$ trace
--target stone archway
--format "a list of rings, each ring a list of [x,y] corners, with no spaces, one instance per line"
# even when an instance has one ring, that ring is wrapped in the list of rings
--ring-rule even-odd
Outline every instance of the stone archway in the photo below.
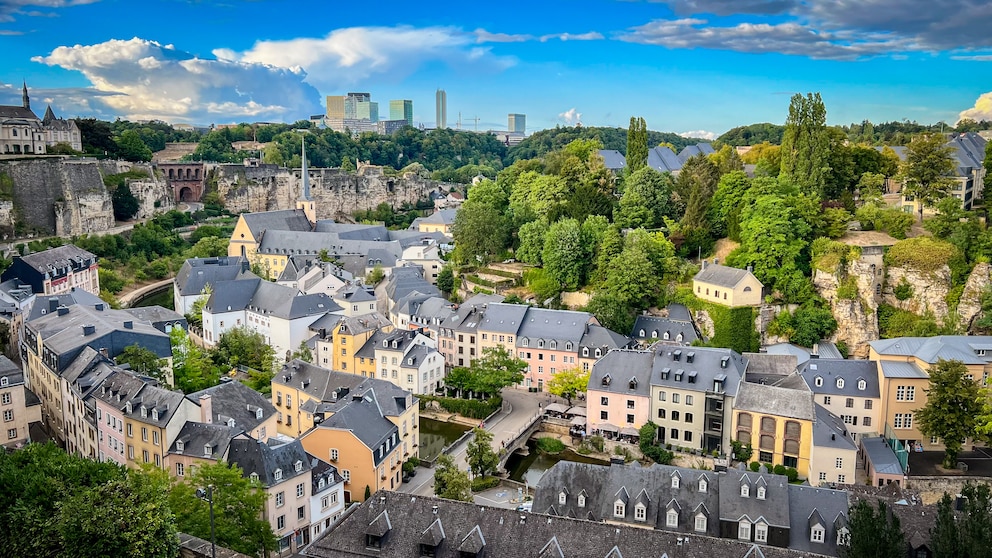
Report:
[[[193,191],[190,187],[185,186],[180,189],[179,194],[179,201],[184,202],[190,202],[195,201]]]

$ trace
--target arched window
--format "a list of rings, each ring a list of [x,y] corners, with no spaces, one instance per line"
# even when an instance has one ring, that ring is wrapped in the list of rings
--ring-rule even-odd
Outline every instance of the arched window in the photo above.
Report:
[[[639,332],[639,337],[645,337],[645,333],[646,333],[644,329],[640,329]]]
[[[588,357],[589,355],[589,351],[588,347],[583,347],[582,350],[582,356],[584,357]]]
[[[837,378],[836,383],[836,387],[839,389],[843,389],[845,384],[845,382],[843,378]]]

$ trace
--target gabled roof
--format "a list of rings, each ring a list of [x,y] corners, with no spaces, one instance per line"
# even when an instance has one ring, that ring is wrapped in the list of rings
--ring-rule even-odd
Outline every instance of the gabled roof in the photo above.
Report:
[[[317,425],[314,429],[333,429],[349,431],[372,453],[374,463],[378,465],[385,456],[380,456],[374,451],[384,444],[386,440],[398,432],[396,425],[386,418],[378,404],[375,392],[371,389],[364,392],[352,392],[348,395],[353,400],[337,412]]]
[[[676,173],[682,168],[682,162],[674,152],[669,147],[661,146],[652,148],[648,152],[648,166],[660,172],[665,172]]]
[[[698,155],[709,155],[714,153],[715,151],[711,144],[707,143],[699,143],[699,144],[687,146],[680,151],[677,158],[684,164],[689,158]]]
[[[730,469],[718,476],[719,494],[719,518],[736,522],[743,515],[756,522],[761,517],[769,526],[790,527],[789,491],[791,489],[786,476],[773,474]],[[757,486],[760,481],[766,488],[764,500],[757,498]],[[741,495],[741,485],[747,483],[751,488],[747,497]],[[836,491],[843,495],[842,491]]]
[[[598,154],[603,158],[606,168],[615,171],[623,170],[626,166],[625,156],[616,150],[609,150],[604,149],[598,150]]]
[[[936,363],[939,359],[950,360],[958,360],[968,365],[982,365],[992,362],[992,336],[969,336],[954,335],[950,336],[920,337],[906,337],[878,340],[870,343],[871,348],[881,356],[912,356],[930,364]]]
[[[214,285],[219,282],[252,277],[257,277],[249,270],[245,270],[243,264],[248,262],[240,257],[219,257],[217,258],[197,258],[187,259],[181,267],[175,278],[175,282],[181,296],[194,296],[202,293],[207,284]]]
[[[739,386],[748,366],[748,360],[731,349],[725,349],[702,347],[690,347],[682,348],[658,343],[648,350],[654,354],[650,381],[652,385],[663,386],[681,389],[695,389],[701,391],[711,391],[717,381],[722,382],[723,392],[731,396],[739,395]],[[689,383],[690,372],[696,372],[693,383]],[[692,363],[687,361],[692,352]],[[683,371],[680,379],[678,371]]]
[[[585,312],[546,309],[533,307],[527,307],[526,313],[522,321],[521,326],[517,333],[516,346],[522,346],[522,339],[531,342],[530,346],[536,346],[536,341],[542,339],[546,341],[550,340],[579,342],[585,333],[587,324],[596,323],[592,314]]]
[[[211,454],[214,458],[219,460],[224,458],[233,439],[245,432],[243,428],[230,427],[225,424],[211,424],[187,421],[183,426],[169,450],[169,453],[201,457],[205,457],[205,448],[209,445],[211,449]],[[182,450],[177,449],[180,442],[184,445]]]
[[[442,209],[435,212],[429,216],[421,220],[421,223],[430,224],[452,225],[454,223],[457,209]]]
[[[739,411],[756,412],[783,417],[811,421],[815,419],[815,406],[812,393],[804,384],[801,390],[749,382],[741,382],[734,408]]]
[[[815,408],[816,419],[813,426],[813,447],[828,448],[839,450],[857,451],[857,446],[852,436],[848,431],[842,419],[816,403]]]
[[[97,256],[72,244],[65,245],[26,255],[19,257],[22,261],[40,273],[46,273],[52,271],[56,268],[79,265],[85,262],[96,263]]]
[[[717,264],[704,264],[704,267],[694,276],[693,280],[708,284],[730,289],[734,288],[742,282],[746,277],[750,276],[757,281],[753,274],[745,269],[740,269]]]
[[[821,358],[810,360],[799,367],[799,372],[812,392],[818,394],[859,397],[879,398],[880,394],[878,380],[878,362],[869,360],[859,360],[825,359]],[[821,385],[817,385],[816,377],[821,378]],[[842,386],[838,387],[838,379],[842,380]],[[863,381],[864,389],[858,387]]]
[[[312,231],[312,226],[301,209],[291,209],[253,213],[243,213],[241,217],[257,241],[261,233],[265,231]]]
[[[233,418],[235,427],[241,428],[248,432],[252,430],[276,413],[276,409],[269,400],[256,391],[238,381],[222,382],[215,386],[196,392],[187,395],[186,398],[199,405],[199,400],[202,395],[210,395],[214,423],[226,423]],[[261,418],[258,418],[258,410],[261,410]]]
[[[246,436],[241,436],[231,441],[229,448],[227,461],[233,465],[238,465],[242,470],[244,477],[250,477],[253,473],[258,475],[259,481],[266,487],[271,487],[286,481],[302,475],[310,476],[311,464],[308,456],[299,440],[285,441],[272,439],[269,443],[261,442]],[[281,479],[276,480],[276,471],[281,472]],[[296,464],[300,462],[300,471],[296,470]]]
[[[837,555],[837,523],[835,519],[848,513],[848,492],[801,485],[790,485],[788,505],[791,525],[789,547],[799,551],[833,555]],[[811,543],[810,529],[815,519],[825,530],[824,543]]]
[[[700,338],[694,324],[690,321],[677,320],[670,317],[662,317],[643,315],[638,315],[631,332],[631,337],[645,340],[650,342],[659,341],[689,345]]]
[[[354,374],[332,371],[300,360],[294,359],[285,365],[272,379],[274,385],[290,385],[321,401],[321,413],[336,413],[352,402],[352,394],[362,394],[369,390],[374,391],[380,409],[385,416],[399,416],[410,407],[418,404],[418,399],[409,392],[402,389],[391,382],[375,378],[368,378]]]
[[[630,338],[622,334],[613,331],[603,326],[596,324],[589,324],[579,342],[579,347],[600,348],[609,350],[612,349],[629,348],[634,344]]]

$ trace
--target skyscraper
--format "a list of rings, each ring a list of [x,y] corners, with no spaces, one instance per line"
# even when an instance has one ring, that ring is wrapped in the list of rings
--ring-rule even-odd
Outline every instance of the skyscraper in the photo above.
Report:
[[[409,126],[413,126],[413,104],[412,100],[391,100],[389,104],[389,120],[405,120]]]
[[[516,134],[525,134],[526,124],[526,115],[522,114],[516,114],[512,113],[508,115],[508,132]]]
[[[340,119],[345,118],[345,96],[326,96],[326,116],[330,118],[335,118]]]
[[[446,92],[442,89],[438,89],[436,92],[436,128],[447,128],[446,115]]]

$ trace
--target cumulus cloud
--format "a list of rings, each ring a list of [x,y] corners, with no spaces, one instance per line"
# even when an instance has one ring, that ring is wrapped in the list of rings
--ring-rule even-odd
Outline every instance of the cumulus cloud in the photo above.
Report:
[[[10,22],[15,20],[17,16],[45,16],[54,15],[50,12],[43,12],[35,10],[31,10],[25,11],[25,8],[33,7],[54,9],[93,3],[99,0],[0,0],[0,22]]]
[[[167,45],[135,37],[129,40],[114,40],[92,45],[61,46],[55,49],[48,55],[33,57],[33,61],[80,72],[93,84],[92,90],[76,90],[89,106],[102,105],[111,112],[133,119],[160,119],[168,121],[206,123],[240,117],[291,121],[321,112],[320,94],[305,82],[306,74],[302,69],[279,68],[260,63],[202,58]]]
[[[976,101],[974,106],[959,113],[959,120],[964,119],[971,119],[979,122],[984,120],[988,121],[992,121],[992,92],[988,92],[981,95]]]
[[[605,37],[601,33],[595,32],[588,32],[586,33],[576,34],[568,33],[548,34],[540,37],[540,42],[547,42],[548,40],[557,39],[563,41],[580,41],[601,40]]]
[[[216,57],[248,63],[257,63],[292,69],[305,68],[309,76],[307,81],[325,91],[330,91],[366,81],[373,76],[383,77],[397,81],[413,73],[427,61],[441,61],[455,68],[469,67],[475,71],[499,71],[516,64],[513,57],[494,55],[490,48],[477,46],[480,38],[485,37],[491,42],[503,42],[516,36],[475,32],[470,33],[453,27],[439,27],[416,28],[409,26],[390,27],[356,27],[337,29],[320,38],[257,41],[249,50],[242,52],[220,49],[213,51]]]
[[[679,132],[678,135],[687,138],[697,139],[715,140],[718,136],[713,132],[702,130],[695,130],[693,131]]]
[[[814,58],[847,59],[886,55],[903,56],[907,53],[951,51],[961,55],[979,53],[992,47],[992,35],[987,32],[992,23],[992,3],[985,0],[836,0],[828,2],[813,2],[802,0],[740,0],[732,3],[719,0],[654,0],[665,3],[679,18],[656,20],[629,30],[620,36],[621,40],[678,48],[708,48],[760,53],[777,52]],[[716,16],[716,21],[710,22],[708,16]]]
[[[563,119],[568,125],[579,123],[581,119],[582,114],[574,107],[563,112],[558,114],[558,118]]]

